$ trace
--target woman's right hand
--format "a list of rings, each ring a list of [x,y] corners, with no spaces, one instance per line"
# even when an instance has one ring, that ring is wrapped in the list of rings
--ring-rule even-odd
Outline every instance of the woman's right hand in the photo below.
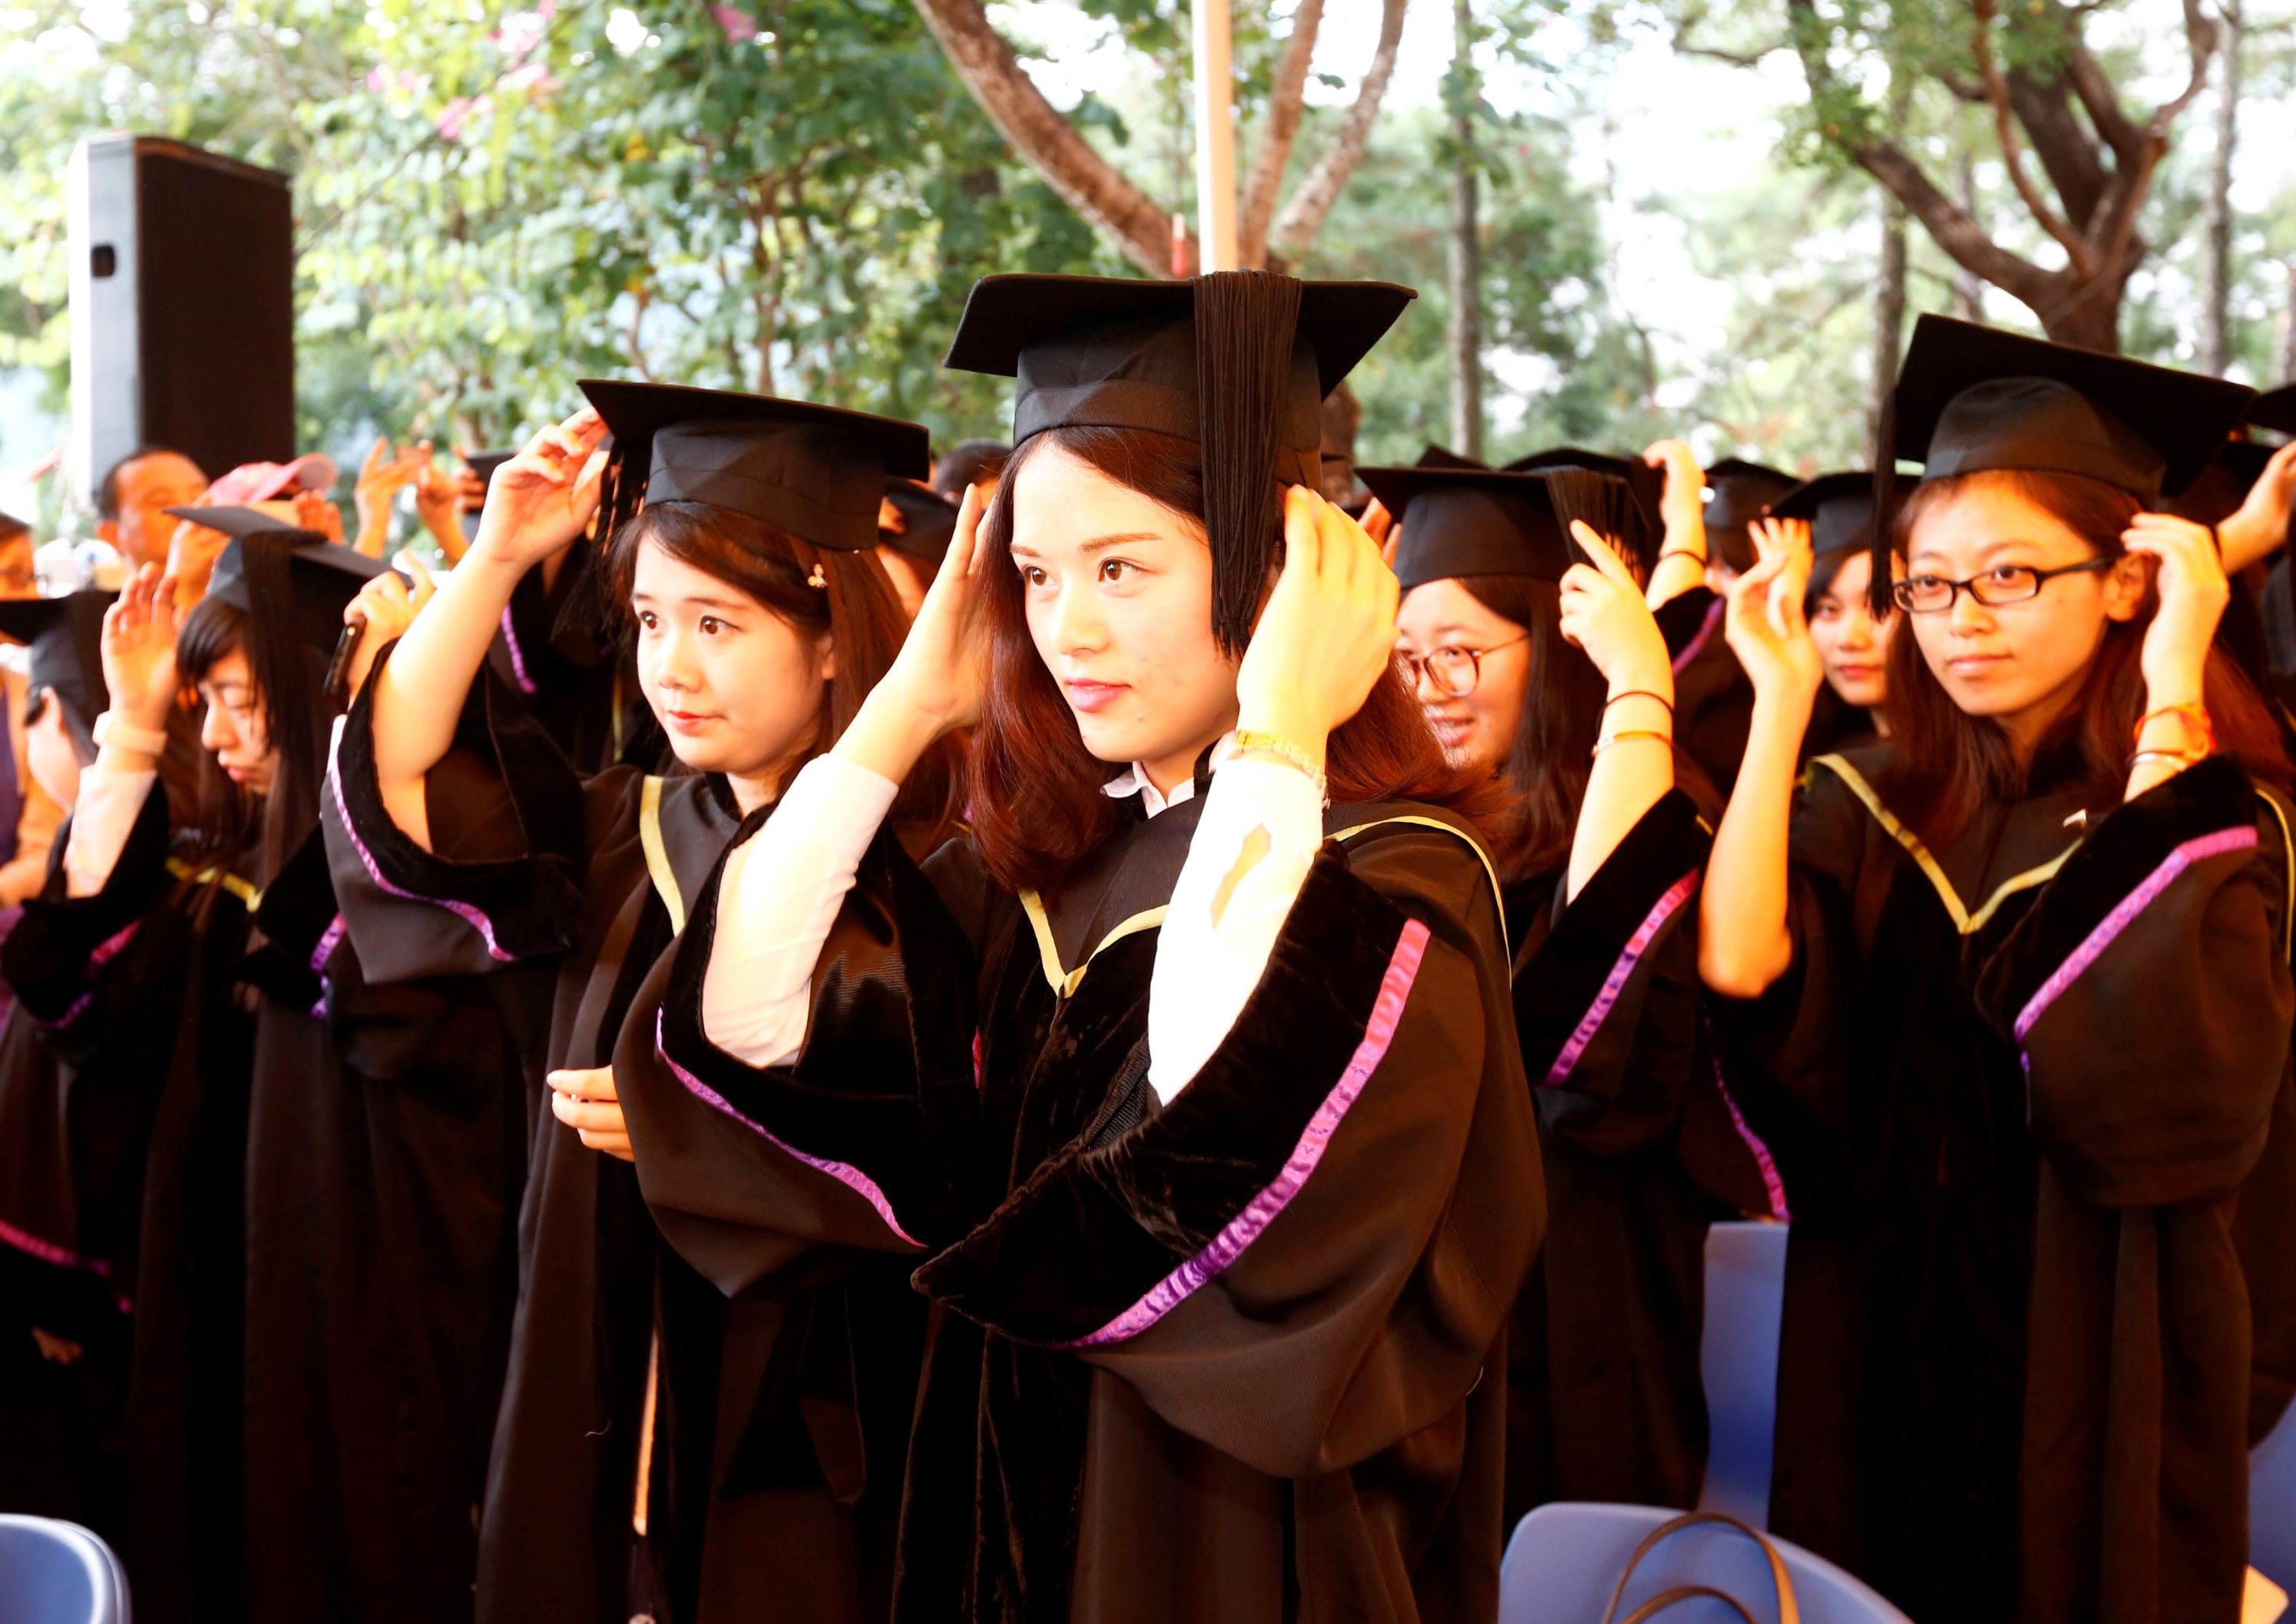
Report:
[[[583,533],[598,508],[604,460],[597,452],[608,431],[594,409],[586,407],[561,422],[540,431],[518,454],[496,470],[490,483],[472,551],[523,570],[563,550]]]
[[[1330,734],[1354,716],[1393,664],[1399,584],[1368,534],[1347,514],[1306,486],[1290,486],[1283,492],[1284,557],[1236,674],[1239,731],[1268,732],[1321,759]]]
[[[1728,586],[1725,636],[1759,697],[1809,702],[1823,681],[1823,664],[1808,628],[1802,603],[1812,564],[1807,525],[1795,529],[1795,522],[1763,520],[1751,527],[1759,562]]]
[[[152,730],[164,729],[180,685],[176,661],[177,610],[174,578],[162,576],[158,565],[147,562],[132,577],[103,617],[100,644],[101,661],[112,709],[133,726]]]

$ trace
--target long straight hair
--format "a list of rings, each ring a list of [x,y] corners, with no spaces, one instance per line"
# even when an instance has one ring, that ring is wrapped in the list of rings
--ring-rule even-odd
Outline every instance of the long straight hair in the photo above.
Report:
[[[1014,453],[980,528],[980,545],[988,550],[983,590],[990,638],[990,671],[969,759],[970,815],[976,845],[990,874],[1007,890],[1051,890],[1070,867],[1114,833],[1120,814],[1102,791],[1113,768],[1088,752],[1064,696],[1037,651],[1028,626],[1022,582],[1008,554],[1013,536],[1013,492],[1028,462],[1050,441],[1107,477],[1193,523],[1203,520],[1199,447],[1177,438],[1132,429],[1070,427],[1043,431]],[[1466,818],[1490,841],[1505,809],[1505,792],[1494,778],[1468,779],[1451,767],[1397,669],[1390,664],[1355,717],[1333,732],[1327,750],[1328,792],[1334,802],[1418,801],[1445,808]]]
[[[1909,627],[1890,641],[1885,707],[1896,748],[1882,788],[1898,815],[1931,843],[1947,843],[1965,830],[1989,807],[2014,802],[2039,786],[2078,786],[2090,805],[2118,805],[2126,785],[2133,731],[2146,702],[2140,658],[2144,634],[2158,607],[2157,591],[2149,582],[2137,614],[2128,621],[2110,621],[2077,696],[2040,742],[2029,766],[2018,763],[2006,732],[1989,718],[1971,716],[1956,706],[1933,675]],[[1892,530],[1892,550],[1904,557],[1921,517],[1983,481],[2031,503],[2079,535],[2099,557],[2117,560],[2126,553],[2120,537],[2142,505],[2134,496],[2095,479],[2066,473],[1991,470],[1925,482],[1899,506]],[[2285,793],[2293,775],[2273,718],[2255,689],[2220,650],[2211,648],[2204,666],[2202,698],[2221,749],[2235,755],[2252,777]]]
[[[896,594],[874,554],[823,550],[753,516],[709,504],[669,501],[649,506],[614,529],[605,557],[605,578],[627,636],[635,625],[628,610],[639,550],[646,544],[732,587],[802,636],[828,637],[836,654],[836,672],[823,686],[808,760],[832,749],[897,655],[907,627]],[[960,774],[955,747],[945,744],[929,750],[904,783],[891,817],[915,849],[937,841],[955,818]]]

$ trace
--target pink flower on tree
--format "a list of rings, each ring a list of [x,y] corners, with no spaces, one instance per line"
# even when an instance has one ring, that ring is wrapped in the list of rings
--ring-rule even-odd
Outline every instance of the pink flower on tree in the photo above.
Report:
[[[756,38],[760,31],[754,19],[740,6],[730,4],[719,4],[711,6],[711,12],[729,43],[741,44]]]

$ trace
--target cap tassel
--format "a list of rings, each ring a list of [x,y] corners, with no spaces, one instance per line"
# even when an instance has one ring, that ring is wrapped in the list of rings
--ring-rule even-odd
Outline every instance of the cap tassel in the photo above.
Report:
[[[1248,643],[1281,549],[1281,507],[1276,471],[1302,288],[1294,278],[1267,272],[1241,271],[1208,274],[1195,281],[1195,349],[1205,524],[1214,560],[1213,630],[1224,652],[1239,657]]]

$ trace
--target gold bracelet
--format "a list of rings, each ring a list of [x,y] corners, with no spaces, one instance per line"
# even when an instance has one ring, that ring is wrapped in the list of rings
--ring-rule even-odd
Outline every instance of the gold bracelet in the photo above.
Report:
[[[1302,748],[1276,734],[1240,729],[1235,734],[1229,759],[1248,754],[1263,756],[1288,764],[1311,779],[1319,796],[1328,799],[1328,783],[1324,765]]]
[[[2174,761],[2181,768],[2196,765],[2207,759],[2210,751],[2185,751],[2157,749],[2139,749],[2129,757],[2128,766],[2132,770],[2140,763],[2149,760]]]
[[[1598,737],[1590,753],[1590,757],[1598,757],[1605,750],[1616,744],[1635,740],[1646,740],[1664,742],[1671,746],[1672,735],[1667,732],[1656,730],[1622,730]]]

